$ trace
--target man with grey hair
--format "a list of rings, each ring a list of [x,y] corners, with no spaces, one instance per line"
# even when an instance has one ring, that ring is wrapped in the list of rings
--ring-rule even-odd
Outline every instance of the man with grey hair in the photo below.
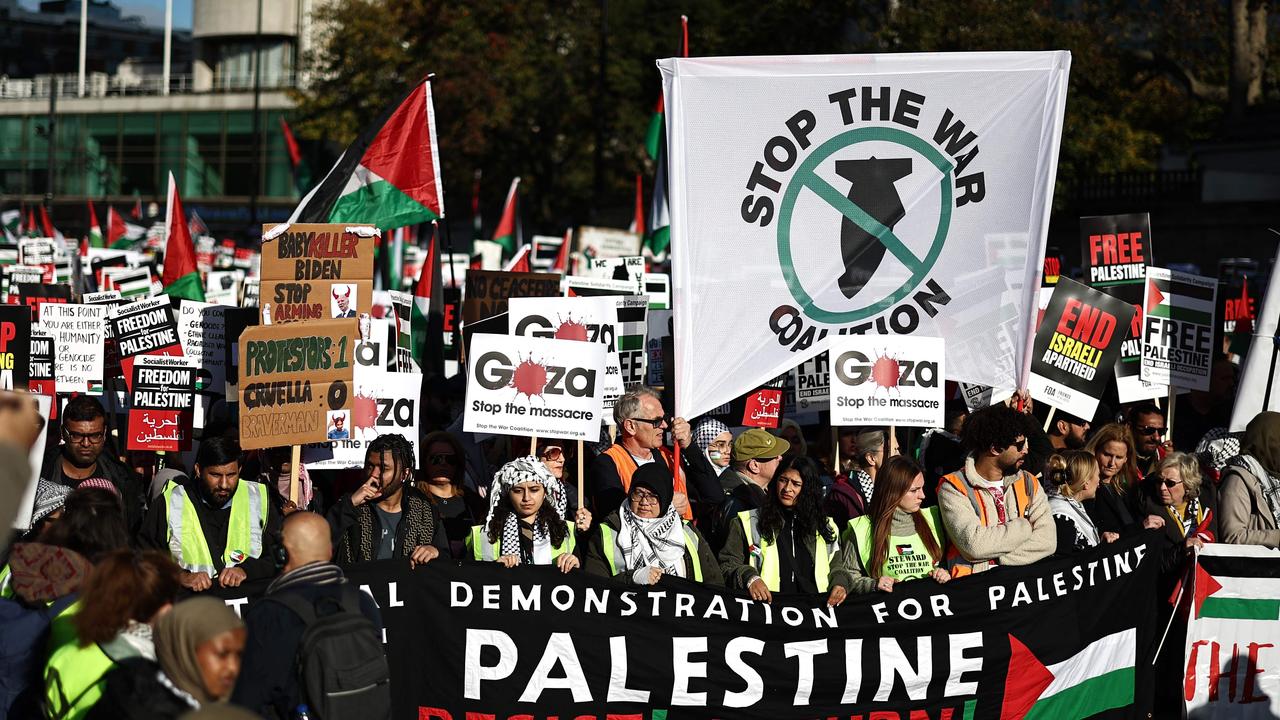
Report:
[[[588,475],[594,496],[593,513],[598,517],[606,517],[616,509],[629,491],[631,477],[640,466],[653,462],[662,463],[670,472],[674,464],[674,452],[664,445],[664,434],[668,429],[681,449],[680,472],[674,472],[674,493],[672,503],[685,520],[693,519],[693,511],[689,501],[715,503],[723,497],[715,472],[704,454],[696,451],[687,452],[691,445],[692,436],[689,423],[682,418],[668,418],[657,392],[647,387],[640,386],[622,395],[615,404],[613,412],[617,431],[617,441],[593,461]]]

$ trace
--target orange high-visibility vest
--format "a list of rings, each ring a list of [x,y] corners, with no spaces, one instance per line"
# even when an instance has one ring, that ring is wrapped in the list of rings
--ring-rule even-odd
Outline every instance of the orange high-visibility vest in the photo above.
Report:
[[[978,496],[975,488],[963,479],[961,471],[944,476],[939,482],[938,489],[940,495],[943,484],[950,484],[954,489],[968,497],[983,526],[988,527],[992,525],[994,520],[998,522],[998,518],[989,518],[985,505]],[[1039,489],[1039,483],[1032,474],[1020,470],[1020,481],[1013,483],[1016,515],[1008,514],[1009,517],[1024,517]],[[968,562],[954,544],[949,539],[943,564],[954,578],[972,574],[975,567],[981,564],[990,564],[994,561]]]
[[[613,460],[623,487],[624,491],[629,493],[630,484],[633,474],[639,467],[636,461],[621,444],[616,443],[603,453]],[[660,452],[668,469],[673,469],[674,483],[674,492],[687,494],[686,484],[683,472],[679,468],[675,468],[674,455],[668,448],[663,447],[654,452]],[[691,508],[687,508],[681,515],[686,520],[692,520]]]

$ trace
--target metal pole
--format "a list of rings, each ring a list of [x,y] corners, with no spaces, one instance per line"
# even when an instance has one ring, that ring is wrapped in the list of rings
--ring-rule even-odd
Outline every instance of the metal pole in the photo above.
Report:
[[[55,72],[54,61],[57,52],[47,49],[45,53],[50,65],[49,107],[47,125],[47,141],[48,145],[46,193],[44,199],[44,208],[52,220],[52,205],[55,187],[57,138],[56,133],[56,103],[58,91],[58,78]]]
[[[600,43],[598,61],[598,84],[596,102],[596,126],[593,171],[593,194],[590,217],[597,222],[600,205],[603,200],[604,190],[604,166],[603,149],[607,132],[607,72],[608,16],[608,0],[600,0]]]
[[[257,1],[257,21],[254,45],[254,70],[252,132],[253,133],[252,150],[253,177],[251,187],[250,210],[250,234],[259,229],[258,214],[258,200],[260,192],[261,178],[264,169],[261,162],[261,137],[260,106],[261,84],[261,43],[263,8],[262,0]]]
[[[173,9],[172,0],[166,0],[165,7],[165,22],[163,52],[162,83],[161,95],[169,95],[171,65],[172,39]],[[82,7],[88,1],[82,0]]]
[[[78,79],[78,96],[83,97],[86,91],[86,55],[87,49],[86,45],[87,35],[87,18],[88,0],[81,0],[80,5],[79,46]]]

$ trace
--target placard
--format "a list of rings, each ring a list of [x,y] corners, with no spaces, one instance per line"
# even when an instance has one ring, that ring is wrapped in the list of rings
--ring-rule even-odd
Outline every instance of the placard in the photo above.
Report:
[[[647,384],[654,388],[665,386],[666,360],[664,350],[664,341],[670,342],[672,327],[672,311],[668,309],[654,309],[651,294],[647,323],[647,334],[646,343],[648,358]]]
[[[990,386],[960,382],[958,384],[961,396],[968,410],[972,412],[1003,402],[1014,395],[1014,390],[994,388]]]
[[[32,313],[34,317],[39,317],[41,307],[50,304],[66,304],[71,302],[72,296],[72,290],[69,285],[59,284],[38,284],[18,283],[16,287],[17,303],[28,307]]]
[[[394,371],[405,373],[421,372],[413,358],[412,335],[412,310],[414,297],[411,293],[393,290],[388,292],[391,301],[392,315],[396,332],[396,349]]]
[[[363,468],[369,442],[384,434],[401,434],[411,443],[416,467],[420,467],[421,449],[419,445],[419,404],[423,376],[419,373],[388,372],[383,369],[358,365],[354,374],[355,395],[352,410],[349,437],[304,445],[301,458],[309,470],[328,469]]]
[[[875,425],[892,425],[926,427],[944,427],[945,348],[943,339],[914,336],[896,336],[864,335],[860,336],[838,336],[830,341],[830,399],[831,423],[838,426]]]
[[[42,283],[44,271],[41,267],[18,265],[9,265],[0,268],[3,275],[4,286],[3,291],[3,302],[8,303],[18,303],[18,288],[19,284],[38,285]]]
[[[560,275],[545,273],[520,273],[484,270],[472,270],[467,273],[462,314],[464,325],[499,315],[508,311],[508,299],[515,297],[555,297],[560,295]]]
[[[488,334],[477,334],[472,339],[471,352],[467,359],[466,404],[464,414],[464,431],[471,432],[597,441],[603,417],[602,394],[606,362],[604,345],[600,343]]]
[[[648,298],[642,294],[615,297],[617,317],[617,334],[615,345],[618,355],[622,380],[626,389],[630,390],[642,385],[646,380],[647,353],[645,343],[647,328]]]
[[[158,451],[187,451],[191,446],[195,400],[196,368],[195,359],[182,356],[143,355],[135,358],[132,367],[126,442],[127,450]]]
[[[107,306],[76,304],[46,304],[40,306],[39,324],[42,330],[53,335],[58,352],[55,367],[57,393],[84,393],[96,395],[102,393]]]
[[[148,297],[153,294],[154,279],[150,267],[139,267],[135,268],[103,268],[102,273],[103,281],[100,287],[105,290],[117,289],[125,299],[134,299]]]
[[[566,276],[560,284],[562,290],[561,294],[572,297],[631,295],[635,293],[637,288],[635,284],[628,280],[617,280],[609,278],[600,278],[580,276]]]
[[[118,349],[121,367],[126,381],[131,387],[133,362],[136,357],[143,355],[181,356],[183,352],[178,333],[177,323],[170,298],[166,295],[159,295],[122,305],[112,306],[108,314],[108,324]]]
[[[616,302],[610,297],[551,297],[547,298],[511,298],[508,307],[508,321],[511,335],[554,339],[596,342],[604,344],[609,351],[615,350],[617,334],[617,315]]]
[[[643,287],[643,293],[649,296],[649,310],[666,309],[671,308],[670,293],[670,275],[663,273],[651,273],[645,272],[642,277]]]
[[[55,340],[52,335],[33,328],[30,337],[30,367],[28,383],[28,388],[31,393],[45,396],[52,398],[56,396],[55,349]],[[53,415],[56,417],[56,407]]]
[[[825,352],[801,363],[793,372],[797,410],[808,411],[814,408],[826,409],[829,404],[829,355]]]
[[[1105,391],[1121,350],[1123,339],[1135,311],[1131,304],[1063,277],[1055,287],[1034,341],[1030,377],[1028,388],[1032,398],[1080,418],[1089,419],[1094,416],[1098,403]]]
[[[56,282],[55,261],[56,242],[51,238],[28,238],[19,240],[18,249],[18,264],[30,267],[39,267],[41,271],[40,283],[49,284]]]
[[[0,389],[9,390],[27,390],[31,367],[30,342],[32,321],[30,310],[24,306],[0,305]]]
[[[272,324],[305,320],[353,318],[369,311],[372,303],[374,250],[380,231],[371,227],[354,227],[342,224],[295,224],[286,226],[264,225],[260,271],[261,289],[260,304],[271,314]]]
[[[1186,389],[1208,390],[1213,357],[1214,320],[1216,296],[1216,279],[1151,266],[1147,270],[1142,365],[1142,379],[1148,382]]]
[[[325,441],[333,428],[351,428],[354,340],[357,335],[357,320],[345,319],[249,327],[239,338],[240,437],[243,449],[257,449]]]
[[[641,239],[640,234],[618,229],[584,226],[579,228],[576,236],[578,250],[586,256],[597,258],[617,258],[640,255]]]
[[[627,282],[631,284],[633,291],[638,292],[642,290],[642,281],[645,271],[645,262],[642,256],[628,256],[612,258],[587,258],[583,275],[588,277],[609,279]]]
[[[220,305],[182,299],[178,308],[177,331],[182,350],[181,354],[194,359],[198,363],[195,388],[196,400],[193,410],[193,426],[197,429],[204,429],[209,415],[215,406],[225,401],[226,371],[226,311],[231,308]]]

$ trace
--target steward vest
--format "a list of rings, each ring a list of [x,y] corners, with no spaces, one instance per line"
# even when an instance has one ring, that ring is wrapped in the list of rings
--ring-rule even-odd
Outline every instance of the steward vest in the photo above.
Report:
[[[45,672],[46,703],[45,708],[46,717],[58,720],[77,720],[84,717],[100,698],[104,684],[103,677],[115,664],[96,643],[83,648],[76,643],[70,643],[58,649],[49,659]]]
[[[629,492],[632,476],[639,467],[638,463],[620,443],[615,443],[603,453],[611,458],[617,470],[624,492]],[[672,470],[674,479],[673,484],[674,492],[687,494],[687,488],[684,474],[681,469],[675,467],[674,453],[666,447],[658,449],[666,463],[667,468]],[[692,520],[692,513],[691,508],[687,508],[681,515],[683,520]]]
[[[3,567],[0,567],[0,599],[8,599],[13,598],[15,594],[12,586],[11,567],[6,563]]]
[[[616,542],[617,531],[606,523],[601,523],[600,528],[603,551],[612,575],[618,575],[621,568],[625,570],[626,566],[622,553]],[[691,570],[691,579],[696,582],[703,582],[701,562],[698,554],[699,540],[694,530],[686,523],[682,523],[685,549],[690,558]]]
[[[1036,495],[1040,490],[1039,483],[1032,474],[1020,470],[1020,478],[1011,485],[1014,491],[1015,507],[1011,508],[1006,507],[1006,519],[1025,517]],[[962,478],[962,471],[946,475],[940,479],[938,489],[940,495],[943,485],[949,484],[959,492],[967,496],[982,525],[986,527],[1000,524],[998,517],[989,517],[986,507],[978,495],[976,489]],[[993,560],[983,560],[972,562],[965,559],[954,543],[948,542],[946,550],[944,564],[953,578],[972,575],[975,567],[995,564]]]
[[[202,530],[196,509],[184,486],[171,483],[162,494],[166,509],[170,552],[176,563],[188,572],[203,572],[212,577],[218,573]],[[247,559],[261,556],[263,547],[263,534],[268,516],[268,501],[264,487],[260,483],[241,479],[232,498],[225,548],[222,558],[224,568],[235,566]]]
[[[870,568],[874,542],[871,516],[864,515],[850,521],[846,530],[856,544],[859,559],[867,577],[890,577],[901,582],[928,576],[936,566],[923,539],[917,532],[906,536],[889,535],[888,540],[888,553],[884,563],[878,568]],[[920,510],[938,548],[945,547],[939,508],[931,507]]]
[[[486,527],[478,525],[472,527],[471,531],[466,540],[465,544],[473,559],[479,561],[497,561],[500,553],[500,537],[498,544],[490,542]],[[558,546],[547,544],[541,546],[534,542],[534,565],[547,565],[554,564],[562,554],[573,552],[576,546],[575,529],[573,523],[566,523],[567,534],[563,542]]]
[[[738,520],[742,525],[747,543],[747,560],[756,570],[771,592],[779,592],[780,584],[780,564],[776,542],[766,542],[761,538],[758,525],[758,510],[753,510],[738,512]],[[827,543],[820,533],[815,532],[814,557],[814,579],[820,593],[824,593],[828,591],[831,560],[839,548],[839,541]],[[827,518],[828,527],[836,534],[834,524]]]

